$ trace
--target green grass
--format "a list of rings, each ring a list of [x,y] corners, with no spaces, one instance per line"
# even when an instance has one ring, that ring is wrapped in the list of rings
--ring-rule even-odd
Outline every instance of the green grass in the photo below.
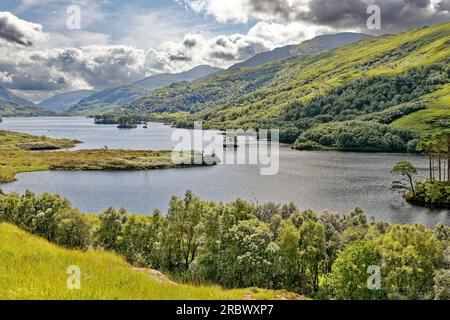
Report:
[[[30,299],[45,300],[91,299],[96,300],[186,300],[259,299],[304,299],[300,296],[284,292],[255,289],[225,290],[215,286],[195,286],[175,284],[164,277],[159,277],[143,270],[134,269],[121,258],[116,255],[107,252],[91,250],[86,252],[72,251],[58,247],[40,238],[29,234],[9,224],[0,223],[0,299],[5,300],[13,299],[26,300]],[[69,276],[66,272],[69,266],[79,266],[81,270],[81,290],[68,290],[66,283]]]
[[[450,83],[443,88],[430,95],[423,97],[423,99],[431,99],[432,101],[427,109],[416,112],[401,118],[392,123],[392,127],[409,128],[426,134],[429,133],[434,133],[450,127]]]
[[[29,134],[23,133],[19,133],[8,131],[0,130],[0,150],[20,150],[53,149],[53,150],[60,149],[66,149],[75,147],[76,144],[81,142],[80,141],[67,139],[55,139],[43,136],[34,136]]]

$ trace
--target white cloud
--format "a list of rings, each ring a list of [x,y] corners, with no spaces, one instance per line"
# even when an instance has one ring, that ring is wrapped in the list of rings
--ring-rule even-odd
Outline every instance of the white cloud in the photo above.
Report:
[[[256,37],[239,34],[207,38],[199,34],[187,34],[182,42],[165,42],[162,46],[162,51],[169,53],[170,64],[174,66],[183,66],[186,68],[202,64],[207,64],[219,67],[228,67],[233,64],[247,59],[259,53],[273,49],[273,44],[269,41],[264,40]]]
[[[269,22],[261,21],[249,30],[248,35],[254,37],[268,40],[278,45],[297,44],[307,39],[311,39],[318,35],[335,32],[335,29],[328,27],[318,26],[306,23],[298,22],[293,22],[286,24],[281,24],[273,22]]]
[[[47,35],[43,32],[43,28],[42,25],[26,21],[19,18],[9,12],[0,12],[0,39],[11,43],[18,44],[25,46],[31,46],[40,41],[46,38]]]
[[[13,80],[11,75],[7,72],[0,71],[0,84],[12,83]]]

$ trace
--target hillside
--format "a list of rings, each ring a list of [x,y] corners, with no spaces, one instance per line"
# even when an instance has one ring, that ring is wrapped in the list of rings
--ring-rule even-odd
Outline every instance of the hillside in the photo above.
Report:
[[[80,100],[73,106],[65,110],[72,114],[83,115],[89,115],[110,110],[122,104],[130,103],[139,98],[153,91],[170,85],[175,83],[186,82],[190,82],[217,72],[221,71],[222,69],[206,66],[199,66],[188,71],[176,74],[162,74],[151,76],[136,82],[130,85],[122,86],[115,88],[110,88],[93,94]]]
[[[25,116],[50,115],[51,112],[46,111],[37,107],[36,105],[29,101],[14,94],[5,88],[0,84],[0,117]]]
[[[4,100],[17,105],[21,107],[25,107],[29,108],[36,107],[36,105],[29,101],[14,94],[1,85],[0,86],[0,98],[4,99]]]
[[[78,91],[69,92],[61,94],[58,94],[43,101],[38,105],[39,107],[56,112],[64,112],[66,111],[78,103],[82,99],[92,95],[96,92],[92,90],[80,90]]]
[[[189,126],[193,119],[204,119],[204,126],[217,128],[264,127],[280,128],[283,142],[294,142],[299,136],[320,125],[331,123],[338,124],[328,132],[334,133],[344,127],[352,127],[352,123],[344,122],[358,120],[363,133],[365,125],[382,124],[382,138],[388,134],[389,141],[369,145],[367,149],[398,151],[406,151],[406,145],[417,136],[409,132],[397,132],[398,130],[413,129],[419,131],[413,123],[420,122],[422,133],[448,127],[449,110],[448,102],[444,97],[448,95],[450,47],[450,23],[410,30],[396,35],[388,35],[362,41],[310,57],[298,57],[271,63],[262,66],[229,71],[203,82],[189,84],[183,83],[159,90],[117,111],[118,113],[137,114],[146,117],[159,113],[185,112],[185,117],[178,117],[178,126]],[[341,147],[326,137],[322,139],[325,144],[303,137],[296,146],[312,148],[323,147],[334,149],[361,149],[354,145]],[[380,122],[376,119],[364,119],[365,116],[374,116],[378,112],[385,112],[384,116],[390,113],[389,121]],[[401,121],[404,115],[414,120],[417,114],[422,119],[433,118],[424,121],[420,120]],[[345,96],[336,106],[329,102],[336,96]],[[392,146],[385,150],[385,144],[393,145],[391,135],[399,147]],[[418,82],[410,82],[408,76],[415,76]],[[403,105],[421,103],[421,108]],[[362,139],[359,143],[363,145],[367,139]],[[323,137],[322,132],[317,140]]]
[[[357,33],[337,33],[339,34],[324,35],[318,36],[310,40],[305,41],[298,45],[290,45],[278,48],[271,51],[258,54],[244,62],[233,65],[229,70],[233,70],[245,67],[256,67],[270,62],[282,60],[300,56],[306,56],[320,53],[326,51],[332,50],[343,46],[349,44],[369,38],[369,35]]]
[[[156,272],[151,272],[141,269],[135,269],[118,256],[108,252],[91,250],[84,252],[64,249],[48,242],[39,237],[33,236],[9,224],[0,223],[0,289],[0,300],[7,299],[67,300],[78,299],[101,300],[105,299],[138,300],[204,300],[273,299],[282,298],[282,294],[274,291],[252,289],[227,291],[217,287],[198,287],[175,284]],[[68,290],[66,284],[69,275],[65,272],[69,266],[79,266],[81,270],[81,290]]]

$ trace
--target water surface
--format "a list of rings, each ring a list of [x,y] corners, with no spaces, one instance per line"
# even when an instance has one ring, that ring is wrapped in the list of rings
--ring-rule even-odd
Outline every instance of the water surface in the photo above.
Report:
[[[345,153],[337,152],[302,152],[290,150],[286,145],[280,148],[280,172],[274,176],[260,176],[260,167],[248,165],[219,165],[214,167],[181,169],[157,170],[141,172],[36,172],[17,175],[18,181],[2,186],[2,190],[22,192],[28,188],[38,193],[45,192],[57,193],[66,197],[78,208],[84,212],[98,212],[110,206],[123,207],[132,212],[142,214],[150,214],[155,208],[166,212],[171,195],[182,196],[188,188],[203,199],[227,202],[240,197],[256,203],[272,201],[283,203],[292,201],[302,208],[310,208],[317,211],[331,211],[346,213],[358,206],[364,209],[368,216],[394,223],[407,224],[421,223],[432,226],[440,222],[450,224],[450,210],[433,210],[409,205],[402,200],[400,195],[392,192],[390,186],[393,180],[399,180],[389,172],[396,162],[405,159],[410,161],[418,167],[419,177],[424,178],[427,173],[427,161],[424,157],[404,154]],[[120,130],[113,126],[95,126],[92,119],[78,118],[10,118],[0,125],[0,129],[31,133],[37,135],[45,135],[56,138],[70,138],[82,140],[84,143],[77,146],[78,149],[101,148],[105,146],[109,148],[166,150],[172,149],[176,143],[171,141],[172,128],[158,123],[149,123],[149,129]]]

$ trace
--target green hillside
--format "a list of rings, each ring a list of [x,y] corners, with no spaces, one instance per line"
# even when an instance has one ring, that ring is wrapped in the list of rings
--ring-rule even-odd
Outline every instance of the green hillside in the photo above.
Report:
[[[64,249],[35,236],[29,234],[9,224],[0,223],[0,279],[0,300],[9,299],[96,299],[157,300],[161,299],[176,300],[204,299],[208,300],[237,299],[281,299],[286,293],[258,289],[224,290],[218,287],[199,287],[175,284],[166,278],[155,272],[151,273],[141,269],[135,269],[118,256],[107,252],[90,250],[85,252]],[[75,265],[81,268],[81,290],[68,290],[66,284],[69,276],[66,272],[68,267]]]
[[[136,114],[150,118],[156,114],[182,112],[184,116],[178,115],[177,126],[189,126],[194,119],[204,119],[204,126],[222,129],[244,127],[263,128],[282,128],[282,141],[293,142],[300,136],[320,125],[341,122],[359,120],[362,127],[368,121],[370,128],[382,123],[383,135],[390,134],[397,140],[398,147],[385,148],[390,142],[376,143],[368,149],[405,151],[408,143],[416,137],[405,128],[424,132],[447,128],[450,114],[447,96],[450,77],[450,23],[411,30],[397,35],[388,35],[355,43],[332,51],[309,57],[300,57],[271,63],[255,68],[246,68],[230,71],[203,82],[178,84],[157,91],[152,94],[116,111],[121,114]],[[307,142],[304,136],[296,145],[306,144],[315,148],[319,146],[334,149],[360,149],[335,144],[323,145],[313,140]],[[381,112],[386,121],[381,122],[376,119],[370,119],[370,115]],[[344,97],[334,106],[330,101],[339,96]]]
[[[19,106],[16,104],[0,97],[0,117],[4,117],[25,116],[43,116],[52,115],[53,113],[49,111],[44,110],[37,107]]]

